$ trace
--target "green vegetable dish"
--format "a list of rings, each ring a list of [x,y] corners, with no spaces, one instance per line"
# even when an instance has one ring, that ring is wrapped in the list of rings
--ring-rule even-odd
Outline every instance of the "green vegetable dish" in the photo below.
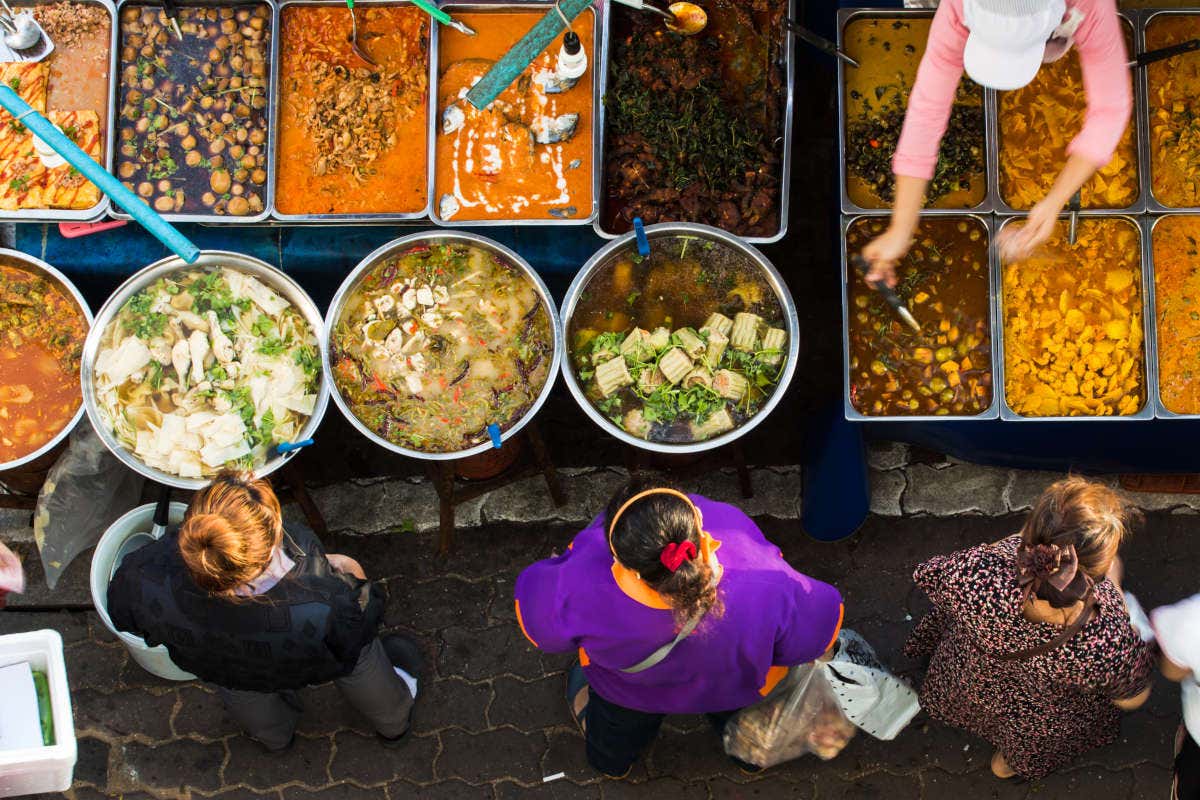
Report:
[[[603,415],[631,435],[648,441],[678,444],[709,440],[743,425],[760,410],[776,389],[785,368],[789,345],[782,307],[758,266],[741,253],[721,243],[684,235],[653,238],[650,255],[642,259],[634,248],[615,254],[610,262],[598,269],[582,292],[568,331],[573,369],[590,402]]]
[[[268,461],[275,443],[294,441],[313,413],[319,394],[321,367],[319,343],[308,321],[291,303],[253,275],[230,267],[203,267],[171,272],[130,297],[105,329],[95,363],[95,390],[101,416],[117,440],[148,466],[188,479],[208,478],[226,466],[257,469]]]
[[[482,247],[458,243],[417,245],[400,254],[387,257],[364,272],[349,292],[335,323],[331,344],[331,361],[336,389],[353,415],[375,435],[398,446],[427,453],[450,453],[468,450],[489,440],[488,425],[496,425],[504,432],[520,421],[538,399],[549,377],[555,348],[550,315],[536,287],[523,272]]]

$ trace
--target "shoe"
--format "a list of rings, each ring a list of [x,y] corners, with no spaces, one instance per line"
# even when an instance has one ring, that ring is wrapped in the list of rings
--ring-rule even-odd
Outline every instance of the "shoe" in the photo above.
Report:
[[[260,740],[254,739],[269,755],[281,755],[290,751],[295,744],[296,736],[294,732],[287,743],[281,747],[277,748],[272,748],[268,746]]]
[[[400,668],[418,680],[418,693],[421,681],[421,675],[425,667],[425,660],[420,646],[416,640],[407,636],[399,634],[390,634],[380,638],[392,665]]]

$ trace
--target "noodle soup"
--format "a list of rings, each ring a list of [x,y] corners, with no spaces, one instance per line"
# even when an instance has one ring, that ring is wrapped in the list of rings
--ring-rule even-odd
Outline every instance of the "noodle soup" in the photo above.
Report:
[[[468,450],[489,440],[488,426],[497,425],[502,433],[517,424],[537,401],[552,371],[555,344],[550,315],[534,284],[521,271],[487,249],[464,242],[418,244],[401,253],[388,255],[359,276],[333,322],[330,359],[335,385],[351,414],[376,436],[398,447],[431,453],[450,453]]]
[[[0,263],[0,464],[23,458],[49,443],[70,423],[80,407],[80,364],[83,343],[88,327],[87,319],[73,298],[46,276],[22,269],[15,265]]]

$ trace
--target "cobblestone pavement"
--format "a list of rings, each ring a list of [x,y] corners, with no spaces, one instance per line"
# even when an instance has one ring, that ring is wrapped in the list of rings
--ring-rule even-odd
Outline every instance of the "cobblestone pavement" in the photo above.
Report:
[[[382,749],[329,685],[304,692],[307,709],[293,751],[272,757],[237,732],[213,693],[201,685],[163,683],[140,670],[90,611],[13,610],[0,613],[0,633],[51,627],[64,634],[79,743],[79,759],[69,800],[221,797],[230,800],[347,800],[397,798],[775,798],[1155,798],[1167,796],[1172,735],[1177,724],[1178,692],[1161,681],[1148,707],[1127,717],[1120,742],[1082,758],[1074,767],[1035,784],[995,781],[988,771],[989,750],[983,742],[919,719],[891,744],[860,736],[835,761],[823,763],[807,758],[751,778],[731,767],[705,724],[697,718],[672,718],[652,751],[626,782],[600,781],[584,762],[582,743],[565,709],[562,675],[570,657],[542,655],[527,645],[514,623],[510,590],[519,568],[568,542],[576,526],[515,524],[489,521],[462,535],[458,552],[444,561],[431,556],[433,537],[424,533],[333,536],[329,548],[355,556],[389,586],[388,626],[413,631],[423,642],[431,663],[415,718],[415,734],[400,751]],[[842,587],[847,603],[847,624],[865,635],[886,658],[896,653],[924,606],[909,578],[913,565],[930,555],[1001,537],[1016,528],[1014,516],[872,517],[856,537],[836,545],[814,543],[791,521],[762,514],[759,522],[797,568]],[[1156,512],[1128,550],[1128,583],[1149,607],[1197,591],[1196,521],[1185,515]],[[562,772],[566,777],[543,785],[543,777]]]

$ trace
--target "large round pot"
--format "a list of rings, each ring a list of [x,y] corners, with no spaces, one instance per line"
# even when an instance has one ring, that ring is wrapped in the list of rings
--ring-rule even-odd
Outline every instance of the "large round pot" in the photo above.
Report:
[[[104,422],[97,400],[94,383],[94,367],[103,333],[129,298],[165,275],[210,266],[227,266],[252,275],[290,302],[306,320],[318,341],[321,359],[325,360],[324,344],[320,335],[323,321],[317,306],[303,289],[287,275],[262,260],[234,252],[205,249],[194,264],[188,264],[178,257],[172,256],[151,264],[133,275],[110,296],[98,313],[84,347],[82,366],[82,390],[88,417],[101,439],[112,453],[127,466],[147,478],[162,484],[181,489],[196,490],[208,485],[211,480],[184,478],[149,466],[119,442]],[[313,412],[297,436],[297,440],[312,438],[328,405],[328,382],[323,372]],[[279,469],[300,451],[291,451],[281,455],[276,454],[254,472],[256,476],[265,476]]]
[[[333,374],[330,353],[333,332],[352,292],[356,289],[366,272],[388,257],[405,252],[417,246],[462,243],[483,249],[523,274],[530,282],[546,309],[553,338],[553,352],[545,383],[537,397],[522,417],[501,433],[501,440],[506,441],[515,436],[538,412],[549,395],[558,372],[563,349],[563,333],[557,308],[545,284],[530,264],[514,251],[495,241],[472,233],[447,231],[417,233],[391,241],[366,256],[347,277],[333,298],[326,317],[322,340],[322,351],[324,358],[325,380],[336,405],[355,428],[377,445],[393,452],[416,459],[429,460],[455,460],[487,452],[494,445],[488,441],[464,450],[447,452],[428,452],[405,447],[386,440],[367,427],[353,412],[337,387]]]
[[[0,265],[11,266],[35,274],[40,274],[56,284],[68,298],[73,299],[89,325],[93,325],[93,316],[88,305],[78,290],[68,278],[59,271],[45,262],[16,250],[0,248]],[[82,402],[75,414],[63,429],[54,437],[39,448],[19,458],[5,462],[0,462],[0,483],[5,479],[3,473],[12,471],[15,477],[23,472],[17,468],[29,466],[31,471],[44,474],[52,466],[52,462],[35,465],[31,463],[47,455],[66,440],[84,414],[84,406]],[[32,490],[35,494],[37,489]]]
[[[799,329],[795,303],[782,277],[770,261],[757,250],[738,237],[719,229],[701,224],[683,222],[654,224],[644,228],[652,249],[656,239],[683,235],[724,245],[742,254],[762,271],[762,277],[775,294],[781,309],[788,337],[785,365],[776,388],[757,413],[740,426],[718,436],[700,441],[677,443],[651,441],[634,436],[615,424],[596,409],[588,398],[577,376],[569,353],[562,360],[562,371],[568,387],[582,410],[600,427],[621,441],[634,447],[655,452],[676,454],[695,453],[718,448],[743,436],[762,422],[781,401],[794,375],[799,351]],[[578,273],[567,292],[561,312],[565,337],[582,295],[595,275],[635,244],[636,232],[629,232],[611,242],[594,254]]]

